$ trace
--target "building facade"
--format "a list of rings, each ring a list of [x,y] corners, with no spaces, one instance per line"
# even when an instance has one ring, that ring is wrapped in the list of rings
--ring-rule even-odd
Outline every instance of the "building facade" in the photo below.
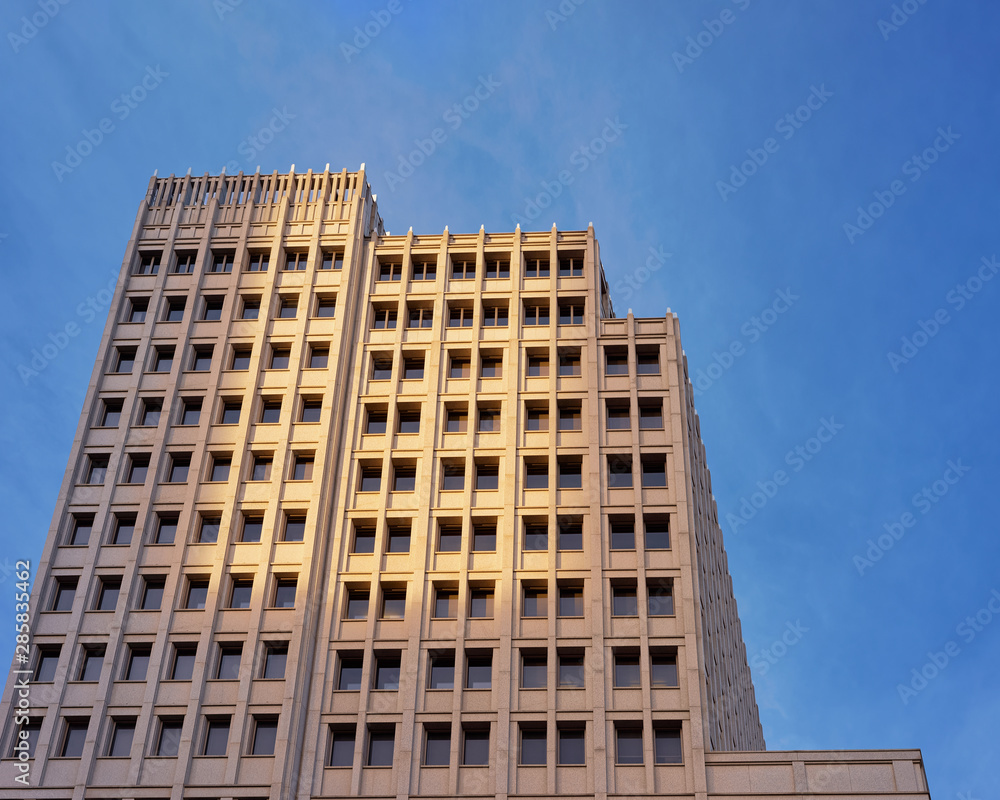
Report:
[[[34,798],[84,798],[635,797],[929,796],[919,751],[766,752],[676,318],[615,318],[593,230],[417,235],[386,234],[363,168],[357,172],[152,178],[136,219],[31,599],[29,661],[15,666],[3,698],[2,780]],[[30,708],[17,710],[24,680],[30,680]]]

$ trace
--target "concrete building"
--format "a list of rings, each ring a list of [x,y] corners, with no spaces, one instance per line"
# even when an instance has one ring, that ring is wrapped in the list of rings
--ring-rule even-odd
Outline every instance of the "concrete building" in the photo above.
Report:
[[[676,317],[615,318],[593,230],[396,236],[386,233],[363,168],[358,172],[152,178],[136,219],[30,602],[30,658],[15,667],[3,697],[2,782],[33,798],[81,798],[613,797],[742,798],[929,797],[919,751],[766,752]],[[23,678],[30,678],[30,709],[18,714]]]

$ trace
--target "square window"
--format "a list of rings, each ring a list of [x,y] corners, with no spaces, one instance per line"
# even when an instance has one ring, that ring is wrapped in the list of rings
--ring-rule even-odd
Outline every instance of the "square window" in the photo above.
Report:
[[[463,433],[467,431],[468,415],[467,411],[463,408],[459,409],[455,408],[447,411],[446,425],[445,430],[450,433]]]
[[[253,514],[244,514],[240,541],[246,543],[260,543],[263,529],[263,516]]]
[[[310,352],[308,368],[314,369],[327,368],[329,361],[329,347],[314,346],[310,347]]]
[[[436,277],[436,262],[431,260],[424,261],[415,261],[413,264],[413,281],[433,281]]]
[[[494,615],[494,588],[470,588],[470,605],[469,618],[479,618],[492,619]]]
[[[296,453],[293,458],[293,465],[292,469],[291,480],[311,480],[313,475],[314,459],[313,454]]]
[[[544,727],[528,727],[523,723],[520,727],[520,753],[519,764],[529,766],[546,764],[547,746],[546,731]]]
[[[145,319],[148,306],[148,298],[144,297],[133,297],[128,299],[127,303],[126,322],[131,323],[142,323]]]
[[[475,552],[496,552],[497,527],[495,522],[473,522],[472,550]]]
[[[564,459],[559,459],[558,464],[558,487],[561,489],[578,489],[582,488],[582,464],[580,461]]]
[[[270,756],[274,754],[277,737],[278,719],[273,717],[255,717],[253,736],[249,755]]]
[[[642,728],[630,726],[616,726],[616,764],[643,764],[643,757]]]
[[[318,318],[334,318],[336,309],[336,298],[332,296],[319,296],[317,299],[315,316]]]
[[[177,274],[192,274],[195,268],[197,256],[196,252],[179,252],[176,256],[173,272]]]
[[[669,529],[667,520],[644,518],[645,546],[647,550],[656,549],[670,549]]]
[[[230,369],[236,371],[244,371],[249,370],[252,352],[250,347],[240,347],[234,346],[233,348]]]
[[[404,379],[416,380],[424,378],[424,359],[422,354],[418,357],[410,357],[404,358],[403,375]]]
[[[389,767],[393,766],[394,746],[394,727],[386,729],[381,728],[369,729],[369,739],[366,765],[370,767]]]
[[[107,756],[115,758],[129,758],[136,726],[136,719],[118,719],[113,721]]]
[[[221,516],[212,514],[206,514],[201,516],[201,521],[197,541],[200,543],[217,543],[221,526]]]
[[[548,462],[526,461],[525,466],[525,489],[544,489],[548,488]]]
[[[543,586],[525,586],[523,589],[523,598],[522,617],[533,618],[546,617],[548,612],[547,607],[547,587]]]
[[[49,610],[60,612],[68,612],[72,610],[77,584],[77,578],[58,578],[55,582],[55,589],[52,604]]]
[[[265,400],[262,405],[261,410],[260,423],[265,424],[275,424],[280,422],[281,404],[281,400]]]
[[[220,424],[231,425],[239,424],[242,404],[240,400],[232,400],[223,402],[222,412],[220,419]]]
[[[109,462],[108,456],[104,455],[89,455],[87,461],[84,483],[91,485],[103,485],[105,480]]]
[[[162,757],[177,757],[183,728],[183,718],[160,718],[158,734],[154,751],[154,755]]]
[[[230,728],[230,716],[217,718],[210,718],[207,723],[205,738],[202,755],[209,756],[225,756],[227,751]]]
[[[217,321],[221,320],[224,302],[224,298],[219,296],[213,296],[204,298],[202,320],[207,321]]]
[[[410,549],[410,528],[409,524],[392,524],[390,523],[388,527],[388,535],[387,552],[392,553],[408,553]]]
[[[560,405],[559,410],[558,429],[561,431],[577,431],[582,430],[582,419],[581,410],[578,405]]]
[[[583,258],[579,256],[574,257],[560,257],[559,262],[559,277],[581,277],[583,274]]]
[[[170,669],[170,680],[188,681],[192,679],[196,659],[197,649],[197,644],[181,643],[175,643],[173,647],[173,658]]]
[[[433,307],[410,307],[408,317],[408,328],[431,328],[433,323]]]
[[[83,646],[83,656],[78,677],[78,680],[84,682],[95,682],[99,681],[106,652],[105,646]]]
[[[284,269],[288,271],[305,270],[307,265],[307,253],[293,252],[287,252]]]
[[[482,378],[498,378],[502,377],[502,357],[488,356],[481,357],[481,367],[480,374]]]
[[[612,616],[626,616],[630,617],[638,615],[637,591],[635,586],[625,586],[617,585],[612,587]]]
[[[168,373],[172,370],[175,348],[172,346],[158,346],[154,348],[154,358],[152,371],[158,373]]]
[[[184,609],[197,610],[202,610],[206,608],[209,581],[201,579],[189,579],[188,588]]]
[[[304,541],[304,537],[306,524],[306,515],[299,513],[287,513],[285,517],[285,522],[282,540],[286,542],[299,542]]]
[[[440,654],[431,654],[429,662],[429,672],[428,689],[449,690],[454,689],[455,658],[454,652]]]
[[[654,404],[647,402],[642,402],[639,407],[640,414],[639,423],[640,429],[652,430],[663,429],[664,425],[662,403],[658,402]]]
[[[253,586],[253,582],[252,578],[233,579],[230,596],[229,608],[234,609],[249,609],[251,604]]]
[[[278,318],[285,319],[295,318],[297,314],[298,302],[298,295],[285,295],[279,297]]]
[[[280,370],[288,369],[290,361],[290,349],[286,347],[280,347],[272,346],[271,359],[269,369]]]
[[[438,545],[437,552],[460,552],[462,541],[462,529],[460,524],[440,523],[439,526]]]
[[[209,371],[211,367],[211,363],[213,351],[213,346],[196,346],[193,351],[193,356],[191,369],[194,371]]]
[[[547,685],[547,658],[545,654],[522,653],[521,689],[545,689]]]
[[[550,273],[550,266],[548,258],[531,255],[525,256],[525,277],[549,277]]]
[[[131,454],[128,459],[128,464],[125,483],[130,484],[144,484],[147,478],[149,462],[150,459],[149,454]]]
[[[17,739],[11,742],[9,757],[14,757],[14,752],[13,747],[16,742],[25,742],[27,746],[26,752],[29,758],[33,758],[41,728],[41,719],[37,718],[28,718],[24,717],[21,721],[16,730]]]
[[[139,252],[139,261],[133,272],[137,275],[156,275],[159,269],[161,257],[161,252]]]
[[[351,656],[341,655],[339,659],[339,670],[337,688],[340,691],[360,691],[362,684],[363,660],[362,656]]]
[[[173,453],[169,455],[170,460],[167,481],[173,483],[183,483],[187,481],[191,460],[191,454],[187,453]]]
[[[573,304],[559,304],[559,325],[582,325],[583,321],[584,307],[582,302]]]
[[[527,361],[527,377],[539,377],[548,376],[549,372],[549,360],[547,355],[529,355]]]
[[[172,544],[175,539],[179,520],[179,516],[174,513],[158,513],[156,523],[153,543],[158,544]]]
[[[399,409],[398,414],[398,432],[402,434],[414,434],[419,433],[420,425],[420,411],[418,407],[417,409]]]
[[[558,750],[557,757],[559,765],[581,765],[586,764],[585,728],[576,726],[558,726]]]
[[[469,280],[475,278],[476,264],[474,256],[453,256],[451,276],[452,280]]]
[[[113,372],[121,374],[130,374],[133,368],[136,355],[136,348],[130,348],[120,347],[116,349]]]
[[[483,325],[486,327],[508,327],[508,305],[484,304],[483,311]]]
[[[124,402],[120,399],[104,399],[102,402],[102,409],[100,419],[100,427],[117,428],[119,425]]]
[[[470,727],[463,730],[462,766],[488,766],[490,759],[490,731],[488,727]]]
[[[164,322],[178,322],[182,321],[186,304],[186,297],[175,296],[166,298],[166,304],[164,314]]]
[[[228,456],[213,456],[212,463],[212,468],[210,477],[210,481],[215,482],[224,482],[228,481],[232,458]]]
[[[631,425],[630,406],[628,402],[616,401],[607,401],[607,430],[630,430]]]
[[[558,684],[560,688],[585,688],[584,657],[582,654],[560,654],[558,664]]]
[[[128,646],[128,656],[124,676],[124,680],[129,681],[144,681],[147,675],[151,652],[151,648],[147,645],[139,646]]]
[[[402,263],[382,262],[378,262],[378,272],[377,281],[400,281],[402,276]]]
[[[579,350],[570,351],[566,350],[560,352],[559,359],[559,377],[565,377],[578,376],[582,374],[581,357]]]
[[[127,545],[131,544],[135,529],[136,517],[131,514],[115,514],[114,519],[114,527],[110,543],[114,545]]]
[[[632,464],[630,456],[619,454],[608,456],[608,484],[609,488],[632,488]]]
[[[121,578],[101,578],[99,581],[99,586],[94,608],[95,611],[114,611],[117,605],[118,600],[121,588]]]
[[[158,425],[160,415],[162,408],[162,400],[158,398],[144,398],[141,404],[140,425],[153,427]]]
[[[531,303],[525,302],[524,307],[524,325],[529,326],[544,326],[549,324],[549,305],[545,304]]]
[[[634,522],[630,520],[610,521],[610,549],[615,550],[635,550]]]
[[[465,688],[473,690],[478,689],[491,689],[492,683],[492,654],[480,655],[469,653],[467,657],[466,682]]]
[[[93,529],[94,519],[93,515],[73,515],[68,542],[69,545],[83,546],[87,545]]]
[[[618,350],[612,350],[605,348],[605,374],[610,376],[613,375],[628,375],[628,356],[626,351]]]
[[[225,252],[217,252],[213,254],[210,272],[217,273],[231,273],[234,261],[234,254]]]
[[[671,578],[654,579],[647,580],[648,612],[650,616],[674,616],[673,584]]]
[[[140,610],[159,610],[161,607],[165,586],[165,582],[164,578],[157,576],[144,576],[142,594],[140,602]]]
[[[682,764],[681,732],[679,728],[656,727],[654,731],[654,759],[656,764]]]
[[[415,491],[416,475],[416,467],[407,465],[405,466],[401,465],[394,468],[394,476],[393,491],[398,492],[411,492]]]
[[[382,594],[382,606],[380,618],[388,620],[401,620],[405,618],[406,598],[406,591],[404,587],[401,589],[383,589]]]
[[[398,691],[399,687],[400,673],[400,656],[384,654],[382,655],[376,655],[375,664],[375,675],[374,690]]]
[[[182,425],[197,425],[199,420],[202,406],[202,402],[201,398],[186,398],[182,400],[182,409],[180,423]]]
[[[87,731],[89,726],[89,719],[85,720],[67,720],[65,728],[61,748],[59,752],[60,757],[67,758],[81,758],[85,743]]]
[[[57,646],[38,647],[39,654],[36,664],[34,676],[34,681],[39,683],[46,682],[52,682],[55,680],[61,647]]]
[[[499,467],[495,464],[476,464],[476,491],[496,491],[499,487]]]
[[[643,488],[667,487],[665,457],[655,458],[641,458],[642,484]]]
[[[584,617],[584,593],[583,586],[561,586],[559,589],[559,596],[558,617]]]
[[[360,471],[360,475],[359,492],[376,492],[380,491],[381,477],[381,466],[363,466]]]
[[[505,279],[510,277],[510,261],[490,258],[486,262],[486,279]]]
[[[376,306],[373,311],[373,315],[372,328],[376,330],[388,330],[395,329],[397,324],[397,312],[395,306],[390,307],[386,306]]]
[[[386,433],[387,425],[387,412],[379,411],[368,409],[366,416],[365,434],[369,434],[380,435]]]
[[[639,655],[630,653],[616,653],[614,657],[613,674],[613,684],[615,688],[639,688],[641,684],[640,679]]]
[[[470,372],[471,362],[469,358],[465,357],[452,355],[449,360],[449,378],[456,379],[465,379],[470,377]]]
[[[444,491],[459,491],[464,489],[465,469],[464,462],[447,462],[443,464],[441,489]]]
[[[255,320],[259,318],[260,306],[260,299],[256,298],[244,297],[242,301],[241,320]]]
[[[269,265],[269,252],[249,253],[249,261],[247,265],[247,271],[254,272],[264,272],[268,271]]]
[[[368,618],[369,602],[369,591],[350,590],[347,595],[347,599],[345,609],[345,619],[350,620],[364,620]]]
[[[548,549],[548,533],[547,524],[543,522],[525,522],[524,529],[524,542],[523,549],[526,551],[543,551]]]
[[[651,665],[651,686],[656,687],[670,687],[675,688],[679,686],[676,654],[657,653],[653,652],[650,657]]]
[[[374,525],[362,525],[355,522],[354,529],[354,537],[352,549],[352,553],[359,554],[373,554],[375,549],[376,529]]]
[[[500,432],[500,425],[501,413],[499,408],[479,408],[479,421],[478,432]]]
[[[228,643],[219,645],[219,653],[216,671],[215,678],[219,680],[238,680],[242,656],[242,643]]]
[[[458,592],[456,589],[444,588],[439,588],[435,590],[434,607],[432,618],[437,619],[455,619],[458,615]]]
[[[450,729],[429,728],[425,726],[425,743],[424,766],[448,766],[450,759],[451,740]]]
[[[557,518],[558,530],[557,550],[561,551],[583,551],[583,530],[582,519],[578,517],[569,517],[561,516]]]
[[[330,756],[329,767],[345,767],[349,768],[353,766],[356,737],[355,727],[349,729],[331,728]]]
[[[251,481],[262,481],[269,480],[273,461],[272,456],[260,454],[255,454],[253,457],[251,476]]]
[[[660,374],[659,355],[658,350],[646,351],[636,349],[637,374]]]
[[[343,269],[344,255],[343,251],[335,250],[337,251],[323,251],[322,253],[320,269],[327,270],[331,269],[335,270],[339,270]]]

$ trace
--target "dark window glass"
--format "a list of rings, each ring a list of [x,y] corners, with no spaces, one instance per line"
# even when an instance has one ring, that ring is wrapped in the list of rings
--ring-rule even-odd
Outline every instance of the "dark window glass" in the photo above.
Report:
[[[524,765],[546,765],[546,728],[522,727],[520,731],[520,757],[519,764]]]
[[[429,681],[428,685],[430,689],[454,689],[455,658],[453,653],[447,655],[433,655],[430,657],[429,674]]]
[[[559,656],[558,673],[558,686],[565,688],[585,688],[584,656],[563,654]]]
[[[341,691],[360,691],[362,683],[363,659],[360,657],[347,657],[341,656],[340,663],[337,689]]]
[[[680,729],[658,728],[654,730],[654,745],[655,763],[662,764],[682,764],[682,755]]]
[[[557,757],[559,765],[581,765],[586,763],[585,734],[585,728],[562,728],[558,729],[558,750]]]
[[[651,684],[655,687],[679,687],[676,655],[670,654],[661,654],[653,653],[651,656]]]
[[[628,654],[616,654],[614,657],[614,686],[617,688],[638,688],[640,685],[640,676],[639,659],[638,655]]]

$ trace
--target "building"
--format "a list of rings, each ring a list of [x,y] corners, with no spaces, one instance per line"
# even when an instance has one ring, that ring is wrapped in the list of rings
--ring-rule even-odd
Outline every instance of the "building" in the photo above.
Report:
[[[31,599],[30,710],[18,716],[19,672],[8,681],[3,701],[3,781],[23,780],[33,798],[101,798],[594,797],[868,797],[929,798],[919,751],[766,752],[675,316],[614,318],[594,231],[387,235],[363,169],[358,172],[152,178],[135,223]]]

